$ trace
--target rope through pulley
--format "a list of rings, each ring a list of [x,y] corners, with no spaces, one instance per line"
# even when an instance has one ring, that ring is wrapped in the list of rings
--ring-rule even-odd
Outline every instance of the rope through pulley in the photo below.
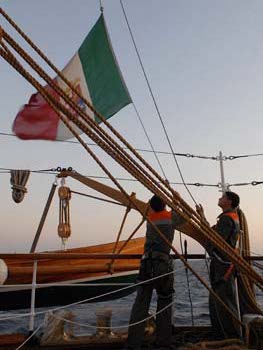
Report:
[[[85,102],[90,108],[118,139],[124,145],[128,147],[134,157],[127,153],[114,138],[107,133],[87,114],[71,101],[68,97],[36,63],[29,57],[25,55],[23,50],[3,31],[3,38],[10,43],[26,60],[39,74],[63,99],[73,110],[77,112],[78,118],[73,114],[59,102],[48,92],[40,84],[32,75],[27,72],[8,48],[3,45],[3,39],[1,42],[0,55],[12,66],[20,72],[37,89],[50,105],[57,113],[59,117],[86,150],[127,199],[129,195],[106,167],[76,132],[69,122],[69,119],[106,152],[118,163],[149,190],[162,198],[168,205],[185,219],[187,223],[196,231],[195,235],[199,241],[209,240],[217,248],[221,251],[246,274],[263,290],[263,278],[247,264],[220,236],[203,222],[201,222],[195,211],[181,198],[177,194],[165,181],[131,146],[100,114],[96,112],[89,102],[85,100]],[[206,283],[191,267],[162,234],[161,231],[150,222],[151,226],[156,230],[161,237],[180,258],[189,269],[201,282],[209,291],[213,292]],[[133,201],[134,207],[145,217],[143,210]],[[235,318],[235,316],[227,306],[226,307],[229,313]],[[46,62],[52,67],[49,61],[45,58]],[[31,45],[39,52],[41,53],[36,47]],[[73,85],[67,82],[70,87]],[[42,53],[40,57],[45,57]],[[219,300],[220,298],[213,294]],[[0,13],[3,14],[2,8]]]
[[[58,235],[62,240],[63,245],[64,245],[71,234],[70,217],[70,206],[71,192],[69,187],[64,186],[64,179],[62,179],[62,184],[59,188],[58,190],[59,202],[59,218],[58,231]]]
[[[24,198],[26,192],[27,194],[26,184],[28,180],[30,174],[30,170],[12,170],[10,171],[11,175],[10,182],[12,186],[12,196],[13,200],[17,203],[21,203]]]

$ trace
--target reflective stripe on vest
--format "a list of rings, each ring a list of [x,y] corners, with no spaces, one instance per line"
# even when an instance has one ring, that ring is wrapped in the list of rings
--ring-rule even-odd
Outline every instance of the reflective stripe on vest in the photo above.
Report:
[[[153,212],[148,215],[149,220],[150,220],[155,224],[171,224],[172,222],[172,211],[168,211],[164,210],[160,212]]]
[[[233,212],[227,212],[222,214],[230,217],[231,217],[234,221],[239,223],[239,218],[237,213]]]

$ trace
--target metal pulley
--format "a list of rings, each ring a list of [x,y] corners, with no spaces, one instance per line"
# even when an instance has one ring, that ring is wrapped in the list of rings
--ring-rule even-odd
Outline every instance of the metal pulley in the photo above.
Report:
[[[70,237],[71,233],[70,218],[70,206],[71,192],[69,187],[64,186],[65,182],[63,178],[61,182],[62,186],[60,186],[58,190],[59,202],[59,218],[58,231],[58,235],[62,240],[63,245],[65,246],[65,244],[66,240]]]
[[[71,198],[71,192],[69,187],[64,186],[60,186],[58,190],[58,194],[60,199],[63,200],[70,200]]]

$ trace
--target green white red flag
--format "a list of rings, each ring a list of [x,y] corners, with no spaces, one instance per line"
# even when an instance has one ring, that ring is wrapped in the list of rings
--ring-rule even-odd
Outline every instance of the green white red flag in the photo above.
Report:
[[[87,100],[92,104],[95,109],[107,119],[112,116],[125,106],[132,102],[128,91],[122,76],[112,48],[105,24],[102,14],[96,23],[89,33],[77,52],[62,71],[62,73]],[[13,124],[13,131],[19,138],[24,139],[64,140],[74,137],[71,133],[59,118],[57,114],[48,104],[39,93],[35,93],[30,98],[28,104],[24,105],[17,115]],[[69,97],[91,116],[96,119],[94,114],[76,94],[57,76],[55,81],[65,92]],[[48,86],[45,88],[62,103],[62,99]],[[73,127],[80,133],[82,132],[75,126]]]

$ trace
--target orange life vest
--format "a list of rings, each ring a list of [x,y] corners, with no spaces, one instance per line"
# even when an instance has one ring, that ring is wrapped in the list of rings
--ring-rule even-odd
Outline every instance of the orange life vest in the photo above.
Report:
[[[222,215],[226,215],[232,218],[235,223],[236,227],[239,225],[239,217],[237,213],[233,212],[227,212]],[[227,281],[233,272],[234,270],[234,265],[235,264],[231,263],[224,276],[224,280]],[[239,250],[240,232],[238,232],[236,246],[234,249],[236,253],[240,253]]]
[[[168,221],[172,219],[172,211],[168,211],[164,210],[160,212],[153,212],[148,215],[149,219],[153,222],[160,221]]]

